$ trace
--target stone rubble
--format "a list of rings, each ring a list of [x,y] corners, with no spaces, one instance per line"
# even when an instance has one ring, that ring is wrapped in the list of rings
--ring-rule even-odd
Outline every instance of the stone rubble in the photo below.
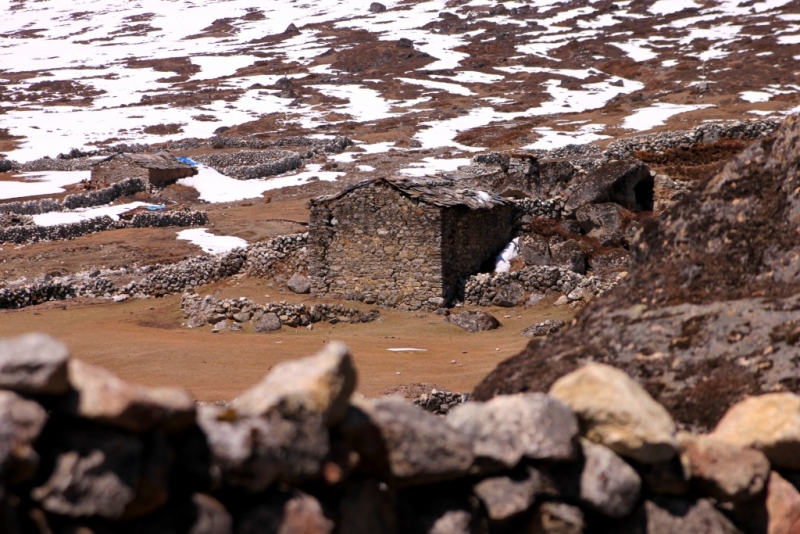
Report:
[[[230,403],[196,404],[186,391],[175,388],[152,388],[129,384],[107,371],[70,357],[67,347],[41,334],[0,340],[0,525],[5,534],[59,532],[191,532],[197,534],[231,534],[243,532],[534,533],[549,534],[592,532],[793,534],[800,525],[800,496],[797,473],[775,465],[755,449],[728,443],[713,435],[680,433],[675,450],[689,467],[679,472],[685,484],[679,490],[645,480],[674,476],[630,457],[630,446],[616,454],[621,435],[636,436],[639,451],[662,447],[664,437],[635,427],[652,425],[655,401],[642,389],[632,397],[625,373],[606,375],[608,393],[599,397],[604,408],[590,413],[572,397],[565,403],[545,393],[523,393],[453,406],[445,418],[395,396],[369,400],[352,398],[358,377],[347,347],[333,342],[316,356],[280,363],[262,381]],[[728,420],[731,432],[748,433],[753,420],[733,415]],[[799,436],[785,435],[785,446],[798,447]],[[674,424],[667,414],[664,424],[674,440]],[[434,391],[427,399],[447,399],[449,393]],[[583,371],[579,370],[561,380],[575,383]],[[587,372],[598,373],[596,363]]]

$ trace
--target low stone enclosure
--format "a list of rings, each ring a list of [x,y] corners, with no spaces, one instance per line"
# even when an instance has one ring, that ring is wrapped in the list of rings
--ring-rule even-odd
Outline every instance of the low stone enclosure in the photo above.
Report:
[[[24,201],[14,201],[0,203],[0,213],[28,215],[33,215],[58,211],[63,211],[102,205],[111,203],[119,197],[132,195],[147,190],[147,183],[140,178],[128,178],[104,188],[92,191],[67,195],[62,201],[47,199]]]
[[[355,300],[413,310],[423,307],[438,307],[457,299],[461,279],[478,271],[482,264],[502,249],[512,238],[512,206],[497,196],[463,187],[451,180],[434,178],[416,179],[399,177],[372,180],[352,186],[337,194],[312,200],[309,230],[309,269],[313,294]]]
[[[256,385],[228,404],[197,404],[187,391],[170,387],[152,388],[129,384],[106,370],[70,357],[68,347],[45,335],[31,334],[0,340],[0,529],[5,534],[41,533],[152,534],[340,533],[435,534],[721,533],[792,534],[800,527],[800,396],[788,393],[758,395],[732,406],[710,434],[681,432],[665,409],[624,372],[602,364],[589,364],[557,380],[548,392],[499,396],[486,402],[457,402],[443,418],[394,396],[369,400],[353,397],[358,376],[345,346],[333,342],[316,356],[278,364]]]

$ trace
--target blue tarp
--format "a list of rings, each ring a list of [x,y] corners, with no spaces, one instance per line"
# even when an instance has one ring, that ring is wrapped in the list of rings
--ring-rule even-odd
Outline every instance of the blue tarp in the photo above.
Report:
[[[176,159],[186,164],[193,165],[191,166],[196,166],[199,164],[196,162],[188,157],[176,157]]]

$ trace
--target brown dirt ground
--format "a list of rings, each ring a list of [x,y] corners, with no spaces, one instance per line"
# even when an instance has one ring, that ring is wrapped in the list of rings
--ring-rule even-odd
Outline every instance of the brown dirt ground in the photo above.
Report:
[[[358,391],[367,396],[377,396],[388,389],[414,382],[435,383],[454,391],[468,391],[501,361],[520,352],[529,340],[518,335],[526,326],[548,318],[570,321],[575,313],[570,307],[552,307],[553,297],[529,309],[488,308],[505,325],[498,330],[478,333],[467,333],[435,314],[381,310],[382,322],[355,325],[318,323],[313,330],[285,328],[278,332],[258,334],[247,328],[242,332],[211,333],[209,326],[192,330],[181,326],[180,296],[115,303],[99,300],[63,301],[17,310],[0,311],[0,337],[34,331],[47,332],[68,343],[74,356],[109,369],[128,381],[154,386],[179,386],[187,388],[199,401],[229,400],[257,382],[275,363],[314,354],[332,340],[345,341],[352,351],[359,374]],[[260,302],[279,300],[314,302],[309,296],[290,295],[267,286],[264,280],[241,278],[202,288],[201,294],[215,293],[218,298],[248,296]],[[385,350],[391,347],[412,347],[429,349],[423,353],[395,353]]]

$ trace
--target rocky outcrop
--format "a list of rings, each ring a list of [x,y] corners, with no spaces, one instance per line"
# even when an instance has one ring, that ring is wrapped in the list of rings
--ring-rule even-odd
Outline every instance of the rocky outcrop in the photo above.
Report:
[[[795,231],[800,210],[797,143],[800,138],[800,120],[797,115],[788,118],[773,135],[759,140],[658,218],[647,222],[632,246],[629,275],[615,288],[583,310],[571,328],[556,336],[532,341],[523,353],[503,363],[476,387],[474,396],[482,401],[502,393],[548,390],[557,378],[587,361],[599,361],[621,368],[638,380],[680,422],[691,427],[712,429],[730,406],[747,396],[767,392],[800,392],[800,346],[796,343],[798,336],[800,285],[800,239]]]

